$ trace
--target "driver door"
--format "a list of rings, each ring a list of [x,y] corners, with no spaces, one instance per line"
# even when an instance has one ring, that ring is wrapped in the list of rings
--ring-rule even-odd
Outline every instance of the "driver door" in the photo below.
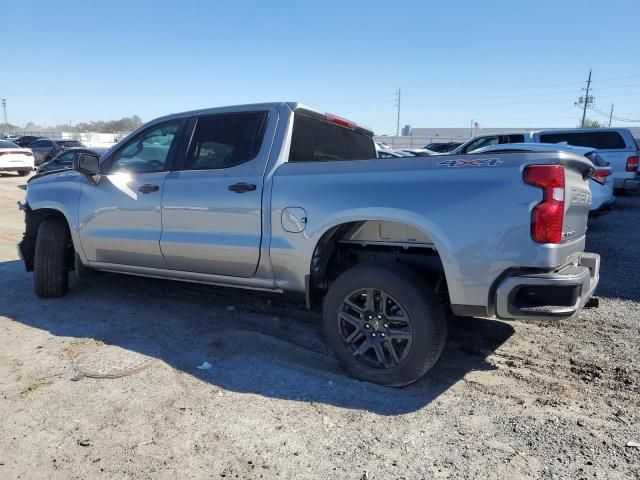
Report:
[[[161,223],[161,203],[165,179],[175,156],[183,124],[183,120],[176,120],[151,126],[126,143],[103,161],[98,184],[83,183],[79,207],[81,244],[89,262],[94,262],[156,268],[167,268],[160,249]]]

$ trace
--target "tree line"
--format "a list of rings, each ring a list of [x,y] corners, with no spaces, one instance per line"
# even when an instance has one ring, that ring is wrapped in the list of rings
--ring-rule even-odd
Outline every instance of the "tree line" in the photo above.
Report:
[[[37,131],[41,132],[48,131],[85,132],[110,133],[128,132],[133,130],[142,124],[142,120],[139,116],[135,115],[131,117],[124,117],[118,120],[102,121],[103,120],[85,122],[81,122],[74,125],[66,124],[61,124],[53,126],[44,127],[33,122],[29,122],[23,127],[10,124],[4,124],[0,123],[0,131],[10,132],[29,131]]]

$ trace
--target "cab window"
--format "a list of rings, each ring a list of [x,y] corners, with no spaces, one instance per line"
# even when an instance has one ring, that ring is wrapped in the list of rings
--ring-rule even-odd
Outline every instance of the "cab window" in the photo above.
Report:
[[[64,153],[57,157],[56,162],[57,163],[72,163],[75,152],[71,151],[69,151]]]
[[[175,141],[181,121],[177,120],[175,121],[152,127],[134,138],[121,147],[115,154],[112,161],[110,172],[124,171],[134,173],[146,173],[163,171],[165,167],[170,150]]]
[[[243,164],[255,158],[260,148],[267,117],[267,112],[247,112],[245,113],[221,114],[199,118],[195,130],[184,168],[186,170],[205,170],[229,168]]]

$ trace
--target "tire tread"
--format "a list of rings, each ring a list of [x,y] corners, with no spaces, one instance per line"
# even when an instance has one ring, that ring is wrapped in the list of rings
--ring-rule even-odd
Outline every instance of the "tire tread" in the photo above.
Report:
[[[69,237],[67,226],[62,220],[55,218],[47,218],[40,225],[37,234],[34,261],[34,291],[39,298],[55,298],[64,296],[68,290],[68,268],[67,261]]]

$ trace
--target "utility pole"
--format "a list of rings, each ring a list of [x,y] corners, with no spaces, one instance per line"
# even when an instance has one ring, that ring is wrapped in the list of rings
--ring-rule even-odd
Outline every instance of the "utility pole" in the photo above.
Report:
[[[397,116],[397,121],[396,136],[399,136],[400,132],[400,120],[401,100],[401,90],[402,89],[398,88],[396,95]]]
[[[590,103],[589,98],[589,92],[591,80],[591,74],[592,72],[590,68],[587,84],[586,91],[584,101],[583,114],[581,124],[581,128],[584,128],[584,126],[586,114],[587,105]]]
[[[614,109],[614,105],[612,102],[611,106],[610,115],[608,126],[611,127],[613,111]]]
[[[8,124],[7,114],[6,107],[6,99],[2,97],[1,102],[3,110],[4,122],[6,124]]]

